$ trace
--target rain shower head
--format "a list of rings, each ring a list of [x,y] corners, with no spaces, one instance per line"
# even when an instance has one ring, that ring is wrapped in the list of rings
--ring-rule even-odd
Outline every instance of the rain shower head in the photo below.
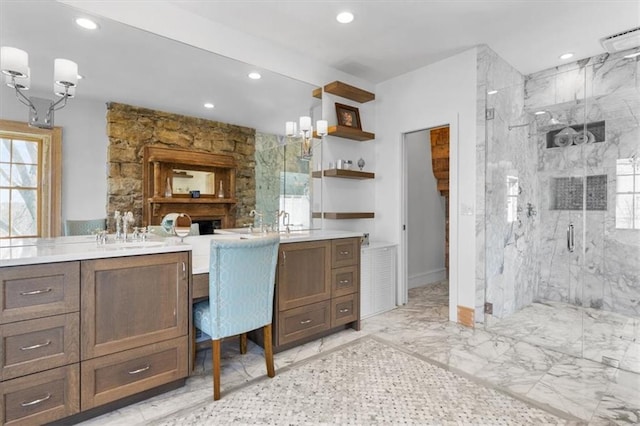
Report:
[[[545,110],[541,110],[534,113],[534,119],[528,122],[520,124],[509,125],[508,128],[510,130],[516,128],[528,126],[533,123],[538,121],[538,117],[542,117],[548,114],[549,120],[542,124],[549,126],[554,126],[559,125],[563,123],[555,117],[553,115],[550,111]]]

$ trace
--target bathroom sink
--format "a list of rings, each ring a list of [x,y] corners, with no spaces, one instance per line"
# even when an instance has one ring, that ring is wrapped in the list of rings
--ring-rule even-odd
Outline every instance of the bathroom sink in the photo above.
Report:
[[[157,247],[165,245],[165,242],[154,241],[140,241],[136,242],[113,242],[109,243],[99,246],[105,249],[110,250],[116,250],[139,249]]]

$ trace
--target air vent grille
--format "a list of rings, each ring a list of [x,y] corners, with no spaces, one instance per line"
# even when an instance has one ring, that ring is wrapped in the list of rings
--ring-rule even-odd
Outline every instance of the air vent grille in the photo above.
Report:
[[[640,46],[640,27],[635,28],[609,36],[601,39],[600,42],[607,52],[612,53],[631,49]]]

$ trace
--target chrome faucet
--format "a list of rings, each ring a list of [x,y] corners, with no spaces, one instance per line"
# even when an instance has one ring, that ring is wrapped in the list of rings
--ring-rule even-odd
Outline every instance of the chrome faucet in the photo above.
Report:
[[[115,239],[118,240],[122,239],[122,227],[121,229],[122,214],[117,209],[114,214],[114,218],[116,225],[116,232]]]
[[[282,217],[282,224],[285,228],[286,233],[289,234],[290,232],[289,213],[284,210],[280,211],[277,211],[276,214],[277,215],[276,220],[274,228],[278,233],[279,231],[279,218]]]
[[[129,212],[126,212],[122,218],[123,228],[122,238],[125,243],[127,241],[127,237],[129,225],[130,223],[134,223],[134,219],[133,214],[130,210]]]

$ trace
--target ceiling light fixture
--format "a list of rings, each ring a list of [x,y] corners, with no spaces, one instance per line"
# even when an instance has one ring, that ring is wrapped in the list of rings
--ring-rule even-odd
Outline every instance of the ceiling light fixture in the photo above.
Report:
[[[487,92],[488,95],[492,95],[498,93],[498,90],[491,90]]]
[[[344,24],[351,23],[354,19],[354,15],[350,12],[341,12],[336,16],[336,20],[340,23]]]
[[[79,26],[86,29],[90,30],[94,30],[98,28],[98,25],[93,20],[86,18],[77,18],[75,22]]]
[[[575,55],[571,52],[567,52],[559,56],[560,59],[564,60],[572,58]]]
[[[257,80],[261,78],[261,74],[257,72],[250,72],[248,75],[249,78],[253,80]]]
[[[29,107],[29,126],[50,129],[54,127],[54,111],[64,108],[67,103],[67,99],[74,97],[78,79],[78,65],[74,62],[66,59],[56,58],[54,62],[54,94],[62,98],[56,101],[34,97],[28,97],[22,92],[29,89],[31,76],[28,61],[28,52],[13,47],[4,46],[0,47],[0,71],[6,76],[5,84],[14,89],[16,97],[20,102]]]
[[[285,131],[286,136],[291,137],[299,136],[303,138],[303,142],[301,148],[301,158],[306,159],[310,159],[312,155],[312,150],[311,139],[314,135],[311,117],[307,116],[301,116],[299,119],[299,133],[297,127],[297,123],[293,121],[286,122]],[[315,134],[321,138],[328,134],[328,122],[325,120],[318,120],[316,123],[316,130]]]
[[[209,102],[204,104],[204,107],[208,109],[212,109],[214,108],[214,104]]]

